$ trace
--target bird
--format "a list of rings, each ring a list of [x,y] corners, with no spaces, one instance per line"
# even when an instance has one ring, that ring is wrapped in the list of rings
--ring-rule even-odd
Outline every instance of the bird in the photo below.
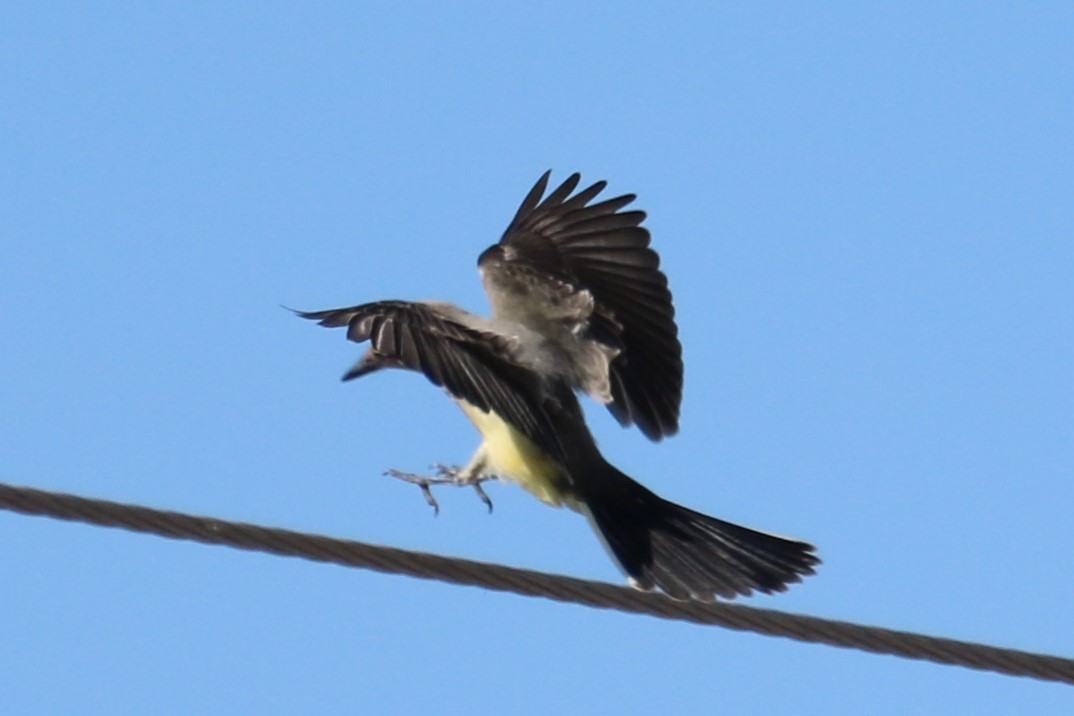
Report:
[[[550,170],[531,188],[499,241],[481,253],[477,263],[493,312],[487,318],[442,301],[380,300],[338,309],[294,312],[325,327],[345,327],[348,340],[370,346],[342,378],[349,381],[391,367],[418,372],[456,401],[483,438],[466,467],[438,466],[438,479],[389,470],[390,474],[418,483],[435,507],[427,486],[440,483],[473,486],[491,507],[480,483],[491,478],[515,482],[548,505],[568,508],[584,515],[631,585],[645,591],[657,589],[674,599],[707,601],[781,591],[814,572],[819,561],[811,544],[716,519],[660,497],[605,459],[588,427],[577,394],[583,392],[604,405],[623,426],[633,425],[654,442],[678,432],[683,382],[683,363],[671,295],[641,211],[622,211],[636,198],[632,193],[592,203],[606,186],[603,180],[575,193],[581,178],[576,172],[547,194]]]

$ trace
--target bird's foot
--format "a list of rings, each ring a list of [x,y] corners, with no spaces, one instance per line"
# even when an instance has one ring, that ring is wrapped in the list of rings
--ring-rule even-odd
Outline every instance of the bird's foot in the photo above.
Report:
[[[457,466],[449,466],[440,463],[436,463],[432,466],[436,474],[432,476],[422,475],[391,469],[386,470],[384,474],[404,481],[419,486],[426,501],[434,510],[434,514],[439,514],[439,503],[432,494],[431,485],[449,485],[459,487],[472,487],[491,514],[493,507],[492,501],[483,489],[481,483],[495,478],[488,475],[470,473]]]

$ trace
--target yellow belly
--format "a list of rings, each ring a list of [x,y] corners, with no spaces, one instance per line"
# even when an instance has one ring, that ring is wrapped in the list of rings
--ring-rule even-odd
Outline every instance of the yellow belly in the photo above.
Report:
[[[488,472],[516,482],[539,499],[553,506],[561,506],[567,497],[562,487],[564,482],[562,470],[558,464],[549,458],[530,440],[495,413],[488,413],[464,402],[459,401],[460,406],[482,436]]]

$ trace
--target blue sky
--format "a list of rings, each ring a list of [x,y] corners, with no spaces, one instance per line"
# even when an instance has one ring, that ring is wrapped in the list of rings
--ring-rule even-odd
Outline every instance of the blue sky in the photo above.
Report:
[[[594,408],[590,420],[608,458],[666,496],[720,517],[814,541],[825,563],[817,576],[759,606],[1074,656],[1074,486],[1074,132],[1074,11],[1069,4],[676,4],[554,4],[430,4],[8,4],[0,13],[0,306],[0,480],[603,580],[621,579],[580,517],[546,508],[515,487],[492,485],[493,516],[467,492],[443,492],[437,519],[413,489],[380,476],[383,470],[466,460],[477,441],[472,427],[441,393],[413,374],[381,374],[346,386],[337,380],[360,348],[279,308],[325,308],[383,298],[444,298],[484,311],[475,257],[497,238],[533,181],[547,168],[638,194],[674,293],[687,365],[681,436],[655,446]],[[733,713],[1066,713],[1074,703],[1069,687],[955,669],[0,513],[0,633],[7,713],[505,713],[718,711]]]

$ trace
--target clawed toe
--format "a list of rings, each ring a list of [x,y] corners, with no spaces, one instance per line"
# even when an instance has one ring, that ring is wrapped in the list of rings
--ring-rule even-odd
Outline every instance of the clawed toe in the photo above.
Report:
[[[436,474],[432,476],[419,475],[394,469],[387,469],[384,474],[418,486],[425,500],[434,510],[434,515],[439,515],[439,504],[433,495],[431,489],[431,485],[449,485],[459,487],[471,486],[491,513],[493,509],[493,503],[481,485],[482,482],[493,479],[491,476],[479,474],[468,474],[461,468],[457,466],[451,466],[436,462],[432,467]]]

